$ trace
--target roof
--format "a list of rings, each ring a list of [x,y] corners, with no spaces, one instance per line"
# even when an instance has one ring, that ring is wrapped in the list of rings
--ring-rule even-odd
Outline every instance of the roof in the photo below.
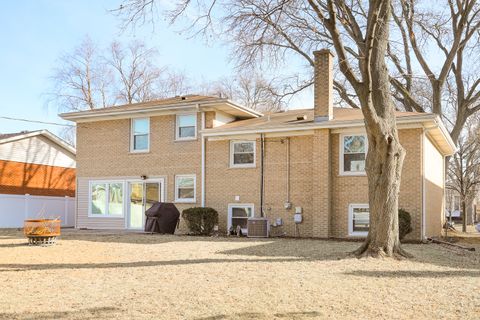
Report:
[[[232,122],[218,127],[203,130],[202,134],[207,137],[216,137],[238,135],[261,133],[271,133],[288,132],[304,130],[310,130],[323,128],[338,129],[348,127],[359,127],[364,126],[364,118],[361,109],[345,108],[333,107],[333,119],[328,121],[314,122],[314,109],[298,109],[268,114],[262,117]],[[432,132],[427,133],[441,144],[439,147],[446,156],[455,153],[456,147],[443,123],[437,115],[429,113],[405,112],[395,111],[398,125],[420,124],[426,129]]]
[[[2,144],[15,141],[32,137],[37,136],[42,136],[50,140],[74,155],[76,154],[76,149],[65,141],[47,130],[38,130],[36,131],[23,131],[16,133],[12,133],[0,134],[0,144]]]
[[[249,118],[261,116],[261,113],[252,109],[236,104],[228,99],[210,96],[198,95],[186,95],[160,99],[138,103],[128,104],[108,107],[60,114],[60,117],[67,120],[76,121],[87,119],[91,119],[106,117],[110,118],[115,117],[130,116],[133,114],[142,114],[156,112],[164,112],[182,109],[187,109],[215,107],[220,110],[225,111],[241,118]]]

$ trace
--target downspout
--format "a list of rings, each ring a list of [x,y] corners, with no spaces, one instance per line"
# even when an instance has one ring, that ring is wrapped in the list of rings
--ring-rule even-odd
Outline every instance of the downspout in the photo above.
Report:
[[[289,206],[290,202],[290,137],[287,137],[286,140],[286,205],[288,204]]]
[[[261,170],[260,189],[260,217],[264,217],[264,153],[265,143],[264,134],[263,132],[260,136],[261,142]]]
[[[205,207],[205,168],[206,165],[205,152],[206,147],[205,142],[205,138],[202,132],[201,138],[201,207]],[[201,112],[201,123],[202,131],[205,129],[205,112]]]
[[[422,134],[422,141],[421,145],[422,151],[421,150],[422,160],[421,158],[422,164],[421,166],[422,170],[422,216],[421,237],[421,241],[425,240],[426,228],[426,186],[425,179],[426,181],[425,172],[425,161],[426,163],[425,155],[426,157],[425,149],[425,145],[426,133],[427,129],[425,128],[424,127]]]

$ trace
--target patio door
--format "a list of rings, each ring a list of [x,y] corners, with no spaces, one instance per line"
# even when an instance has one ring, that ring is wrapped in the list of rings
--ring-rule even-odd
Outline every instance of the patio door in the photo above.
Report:
[[[163,180],[150,180],[146,181],[130,181],[128,190],[129,190],[128,212],[127,223],[127,228],[132,229],[143,229],[145,222],[145,211],[152,207],[155,202],[160,202],[164,201],[163,192],[164,185]]]

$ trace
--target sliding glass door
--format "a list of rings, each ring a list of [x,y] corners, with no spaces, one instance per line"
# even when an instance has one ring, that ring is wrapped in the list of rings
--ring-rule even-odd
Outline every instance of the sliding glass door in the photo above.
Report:
[[[127,226],[130,229],[143,229],[145,222],[145,211],[152,207],[152,205],[156,202],[164,201],[163,196],[163,180],[150,180],[146,181],[129,181],[129,194]]]

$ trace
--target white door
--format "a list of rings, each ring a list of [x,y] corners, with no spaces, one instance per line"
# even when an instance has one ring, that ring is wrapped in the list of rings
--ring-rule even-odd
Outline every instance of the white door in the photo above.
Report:
[[[149,209],[156,202],[164,202],[164,196],[163,187],[164,185],[163,180],[150,180],[146,181],[131,181],[128,183],[129,187],[128,215],[127,220],[127,228],[132,229],[143,229],[145,222],[145,211]]]

